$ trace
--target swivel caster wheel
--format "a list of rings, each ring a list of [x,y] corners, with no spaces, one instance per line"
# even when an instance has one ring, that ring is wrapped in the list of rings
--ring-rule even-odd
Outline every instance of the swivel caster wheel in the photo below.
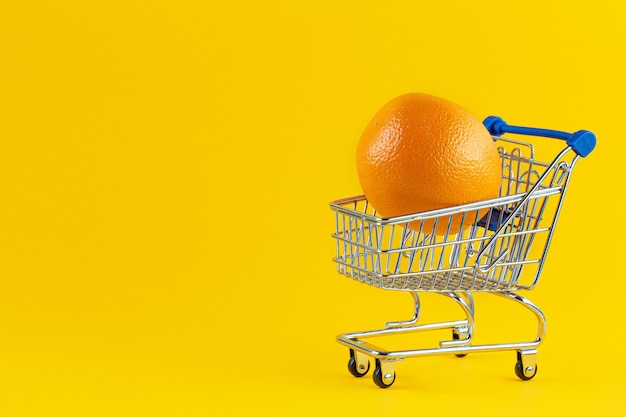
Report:
[[[369,359],[366,355],[359,352],[356,352],[352,349],[350,349],[350,358],[348,364],[348,369],[351,374],[356,377],[361,377],[365,376],[368,372],[370,368],[370,364]]]
[[[517,351],[517,361],[515,367],[515,373],[517,377],[524,381],[534,378],[537,372],[536,355],[536,350],[529,350],[527,351]]]
[[[375,368],[373,375],[373,380],[376,385],[381,388],[387,388],[391,386],[395,381],[396,374],[394,369],[396,365],[392,362],[388,361],[382,362],[377,358]]]

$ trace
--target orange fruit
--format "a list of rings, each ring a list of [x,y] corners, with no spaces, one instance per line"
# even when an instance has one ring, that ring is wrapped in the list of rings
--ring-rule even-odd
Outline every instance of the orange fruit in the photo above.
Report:
[[[501,159],[495,143],[484,125],[465,109],[445,99],[421,93],[409,93],[393,99],[380,109],[366,127],[357,145],[357,173],[363,192],[371,205],[383,218],[418,213],[499,197],[501,178]],[[456,233],[467,228],[476,221],[476,211],[467,213],[464,220],[462,214],[443,217],[434,226],[434,220],[426,220],[421,228],[423,233],[440,235],[447,232]],[[408,227],[419,230],[421,221],[413,221]]]

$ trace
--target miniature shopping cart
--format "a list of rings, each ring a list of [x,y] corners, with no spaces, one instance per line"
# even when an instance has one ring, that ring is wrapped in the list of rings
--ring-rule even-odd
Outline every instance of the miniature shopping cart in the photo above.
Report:
[[[333,236],[336,241],[336,264],[339,273],[377,288],[410,292],[414,303],[414,314],[411,320],[387,323],[384,329],[340,334],[336,340],[349,348],[350,356],[348,366],[350,373],[357,377],[364,376],[370,369],[369,357],[375,359],[374,382],[383,389],[394,384],[396,360],[427,355],[455,354],[460,357],[476,352],[514,350],[518,353],[514,372],[522,380],[532,379],[537,372],[536,355],[546,333],[546,321],[542,310],[518,292],[533,289],[539,280],[574,166],[579,158],[587,156],[595,146],[596,140],[593,133],[581,130],[572,134],[558,131],[507,125],[501,118],[491,116],[483,121],[497,145],[502,162],[502,177],[500,197],[469,204],[389,218],[381,218],[363,195],[334,201],[330,205],[336,216],[336,229]],[[538,320],[537,338],[529,341],[479,345],[471,343],[474,332],[474,292],[488,292],[512,301],[531,311]],[[451,338],[434,347],[396,351],[386,350],[369,342],[367,338],[443,329],[451,330]],[[450,298],[462,308],[466,317],[461,320],[420,324],[420,292],[435,292]],[[566,145],[553,160],[538,157],[532,144],[526,141],[530,135],[564,140]],[[512,134],[515,139],[501,136],[506,133]]]

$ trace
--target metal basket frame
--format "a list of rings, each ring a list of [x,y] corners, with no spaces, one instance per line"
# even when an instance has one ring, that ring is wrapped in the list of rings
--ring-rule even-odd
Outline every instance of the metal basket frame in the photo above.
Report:
[[[569,160],[562,159],[568,152],[562,152],[551,164],[534,160],[534,149],[531,144],[504,138],[493,138],[498,141],[502,165],[501,197],[459,206],[391,218],[379,217],[363,195],[334,201],[330,204],[336,215],[336,229],[333,236],[336,240],[338,272],[360,281],[383,289],[417,291],[513,291],[521,289],[532,289],[538,282],[552,237],[572,170],[579,155]],[[438,236],[425,229],[425,220],[434,219],[434,230],[441,223],[447,226],[444,236]],[[543,235],[544,250],[537,256],[529,258],[531,248],[539,236]],[[531,277],[525,280],[520,279],[528,264],[536,264]],[[461,228],[452,230],[452,216],[462,216]],[[550,212],[546,210],[552,200],[559,200],[552,204]]]

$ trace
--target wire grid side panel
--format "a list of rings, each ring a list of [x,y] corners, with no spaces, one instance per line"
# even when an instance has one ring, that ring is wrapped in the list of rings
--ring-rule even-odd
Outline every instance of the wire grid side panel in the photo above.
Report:
[[[536,269],[542,261],[549,231],[553,225],[559,193],[530,199],[511,220],[507,216],[508,205],[504,205],[473,212],[465,218],[471,227],[440,236],[424,233],[419,221],[382,225],[370,221],[363,216],[338,212],[336,237],[338,272],[364,283],[385,289],[431,291],[501,291],[520,288],[533,288]],[[479,260],[477,255],[490,241],[500,224],[504,224],[508,220],[507,225],[498,238],[491,242]],[[476,266],[476,261],[486,267],[494,265],[482,273]],[[443,216],[439,221],[448,222],[451,216]],[[497,222],[490,229],[489,220]]]
[[[410,227],[390,226],[389,236],[402,236],[384,248],[380,255],[384,287],[391,289],[431,291],[471,291],[502,290],[510,288],[514,280],[515,269],[511,268],[495,267],[486,272],[480,272],[476,267],[477,255],[493,235],[484,219],[505,216],[496,208],[472,212],[470,227],[459,228],[451,233],[442,235],[421,234]],[[507,242],[503,241],[492,247],[482,259],[486,261],[497,258],[497,251]],[[507,226],[506,235],[510,235],[510,229],[514,226]],[[393,229],[402,229],[394,232]]]
[[[559,160],[553,169],[546,171],[551,164],[535,160],[533,146],[512,141],[499,147],[503,162],[502,167],[503,181],[502,179],[501,195],[529,192],[534,186],[536,191],[553,190],[555,194],[539,197],[534,197],[527,201],[512,221],[511,228],[496,240],[489,252],[490,260],[506,252],[498,267],[510,269],[514,277],[513,286],[524,289],[531,289],[537,284],[542,266],[545,261],[550,237],[555,227],[560,203],[564,196],[565,188],[574,163],[570,160]],[[507,212],[512,212],[517,208],[517,204],[511,204],[503,209]],[[504,151],[507,144],[509,149]],[[547,175],[541,179],[545,172]]]
[[[498,150],[502,159],[502,179],[500,193],[501,196],[507,196],[527,192],[536,182],[540,175],[541,166],[537,167],[532,157],[532,148],[529,149],[525,146],[514,146],[510,143],[501,143]]]
[[[338,272],[349,277],[370,285],[381,286],[380,267],[380,227],[363,217],[355,214],[336,212],[336,230],[333,236],[336,240],[336,259]],[[365,202],[358,207],[365,211],[367,207]]]

